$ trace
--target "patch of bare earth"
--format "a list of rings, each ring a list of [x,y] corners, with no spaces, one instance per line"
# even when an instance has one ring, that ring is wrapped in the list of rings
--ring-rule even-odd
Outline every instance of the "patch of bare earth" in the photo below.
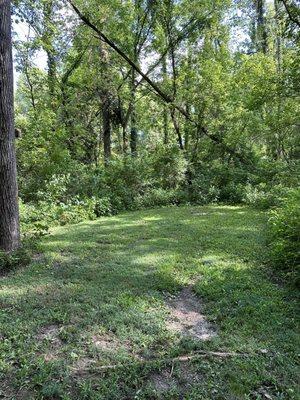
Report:
[[[82,357],[74,363],[71,370],[72,370],[72,375],[76,378],[85,378],[89,373],[93,366],[94,366],[96,362],[97,361],[89,357]]]
[[[36,336],[36,339],[40,342],[44,342],[48,344],[48,349],[47,350],[43,355],[44,358],[46,362],[57,360],[60,349],[62,346],[62,342],[60,338],[59,337],[60,328],[56,325],[49,325],[42,327]]]
[[[216,336],[216,330],[206,319],[202,311],[203,306],[200,300],[192,291],[191,287],[187,287],[180,292],[180,294],[175,297],[168,299],[167,304],[170,314],[170,318],[167,324],[169,330],[179,333],[184,336],[188,336],[196,340],[200,340],[202,341],[209,340]]]
[[[189,391],[193,385],[201,382],[203,378],[200,374],[194,371],[188,364],[185,363],[176,367],[176,371],[174,371],[174,365],[161,371],[156,373],[152,373],[149,377],[149,382],[150,384],[158,395],[163,396],[167,392],[171,391],[175,391],[181,395],[185,395]]]
[[[32,400],[34,399],[33,394],[29,392],[26,388],[13,388],[13,387],[11,383],[8,379],[6,380],[0,380],[0,399],[7,400]]]
[[[155,390],[158,394],[162,394],[171,390],[177,389],[177,382],[172,376],[172,372],[166,369],[159,372],[160,373],[155,373],[151,374],[149,381],[151,385]]]
[[[100,335],[101,334],[92,336],[92,344],[98,349],[102,351],[116,351],[121,345],[120,341],[113,335],[106,334]],[[121,347],[128,347],[128,342]]]
[[[102,352],[112,356],[119,351],[122,350],[130,356],[136,359],[140,359],[138,355],[135,354],[129,341],[122,341],[115,336],[115,335],[111,333],[107,334],[96,334],[91,337],[91,343],[93,347],[97,349],[100,353]],[[87,375],[91,371],[95,365],[99,364],[99,358],[86,357],[82,357],[74,363],[72,368],[73,374],[78,377],[82,377]]]

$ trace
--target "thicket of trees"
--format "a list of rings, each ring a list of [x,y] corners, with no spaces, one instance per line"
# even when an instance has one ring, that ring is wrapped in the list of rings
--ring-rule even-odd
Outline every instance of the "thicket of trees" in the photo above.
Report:
[[[300,71],[299,32],[300,16],[297,1],[233,0],[95,0],[87,1],[38,0],[19,0],[14,2],[14,22],[26,26],[27,40],[15,40],[17,69],[20,73],[16,95],[16,125],[22,132],[17,148],[22,220],[24,224],[45,220],[49,223],[59,219],[61,223],[76,221],[85,215],[90,217],[139,207],[192,202],[204,203],[213,201],[257,203],[262,206],[275,204],[291,188],[297,185],[297,160],[299,156],[299,93]],[[38,67],[34,59],[43,54],[47,61],[46,71]],[[0,125],[1,134],[6,130]]]

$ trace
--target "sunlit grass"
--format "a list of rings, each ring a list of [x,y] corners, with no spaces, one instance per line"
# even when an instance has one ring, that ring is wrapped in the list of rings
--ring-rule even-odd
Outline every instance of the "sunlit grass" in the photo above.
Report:
[[[299,344],[297,333],[296,300],[286,287],[273,282],[269,272],[264,266],[266,251],[264,233],[266,217],[263,213],[240,207],[211,206],[207,207],[176,207],[141,211],[55,229],[43,241],[40,256],[28,267],[1,279],[0,302],[1,342],[0,346],[1,360],[0,390],[14,390],[22,386],[35,399],[180,399],[242,399],[263,398],[260,392],[261,387],[275,399],[297,399],[297,373],[295,349]],[[175,294],[186,285],[192,285],[202,302],[207,318],[217,326],[218,335],[210,341],[198,343],[188,338],[183,339],[166,329],[167,310],[165,300],[168,295]],[[191,377],[196,375],[202,379],[192,379],[182,394],[179,388],[158,394],[149,385],[149,376],[162,368],[159,360],[192,352],[197,349],[249,352],[248,358],[199,360],[189,365]],[[73,369],[90,359],[101,365],[121,362],[126,366],[103,374],[74,376]],[[113,348],[101,350],[95,346],[95,340],[106,340],[107,335],[112,341]],[[185,374],[176,363],[173,371],[179,382]],[[41,334],[49,326],[56,336],[45,340]],[[142,365],[134,363],[139,358],[156,362]]]

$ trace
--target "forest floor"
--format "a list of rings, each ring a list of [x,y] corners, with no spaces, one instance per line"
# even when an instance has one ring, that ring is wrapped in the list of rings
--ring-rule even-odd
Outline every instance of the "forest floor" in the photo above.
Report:
[[[0,399],[83,399],[98,400],[153,399],[300,399],[298,382],[297,353],[299,346],[296,310],[296,294],[273,277],[266,266],[265,228],[266,214],[243,207],[216,206],[194,207],[165,208],[126,213],[117,216],[55,229],[42,242],[40,252],[30,266],[0,278]]]

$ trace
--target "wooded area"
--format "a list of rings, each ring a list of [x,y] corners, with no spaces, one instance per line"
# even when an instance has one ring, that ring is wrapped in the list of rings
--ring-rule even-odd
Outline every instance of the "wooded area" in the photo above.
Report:
[[[293,0],[0,0],[0,273],[9,279],[23,266],[29,267],[25,274],[33,274],[39,246],[45,246],[54,227],[66,225],[66,240],[73,241],[71,224],[83,222],[88,226],[87,238],[97,222],[101,238],[101,217],[110,217],[125,235],[137,237],[128,224],[123,226],[122,218],[131,221],[130,212],[148,222],[145,212],[160,220],[166,217],[175,231],[165,229],[167,247],[158,248],[164,255],[177,228],[168,212],[186,220],[192,231],[185,230],[183,220],[178,220],[178,227],[193,255],[194,273],[175,269],[176,260],[170,257],[170,273],[155,261],[163,279],[161,291],[171,292],[177,284],[182,288],[188,284],[190,274],[200,275],[222,287],[224,283],[220,277],[227,259],[220,250],[228,239],[230,257],[237,253],[243,269],[247,263],[242,255],[248,243],[264,249],[265,259],[252,258],[248,268],[267,268],[272,277],[262,275],[262,286],[274,278],[293,293],[299,285],[300,201],[299,181],[300,125],[300,1]],[[197,272],[196,251],[187,239],[194,236],[193,228],[200,231],[199,263],[205,262],[206,249],[216,255],[216,270]],[[215,304],[222,301],[218,293],[198,282],[192,291],[209,298]],[[153,398],[144,393],[142,397],[126,397],[126,393],[108,395],[102,387],[101,397],[77,397],[92,399]],[[270,398],[257,391],[253,395],[243,387],[243,394],[230,397],[202,397],[234,399]],[[194,356],[182,350],[168,353],[166,360],[193,360]],[[206,353],[234,354],[237,349],[233,347],[201,349]],[[208,242],[203,241],[206,234],[198,227],[202,220],[209,225]],[[179,246],[177,254],[182,264],[189,261],[184,249]],[[278,399],[297,399],[285,387]],[[91,267],[89,258],[84,255],[89,247],[87,243],[81,247],[88,271]],[[107,364],[118,370],[123,361],[121,357]],[[85,238],[80,224],[74,240]],[[36,391],[34,398],[74,398],[70,397],[49,397]],[[223,228],[222,215],[226,216],[229,239]],[[133,262],[122,249],[130,271]],[[248,230],[236,221],[238,215],[244,220]],[[145,231],[137,242],[150,239]],[[255,219],[251,228],[245,213]],[[100,238],[99,247],[112,244]],[[203,398],[199,397],[167,397],[164,391],[161,398]],[[239,267],[235,267],[235,279],[240,280]],[[99,271],[95,270],[95,282],[100,284]],[[230,237],[239,250],[232,251]],[[76,253],[71,244],[66,251]],[[113,250],[118,247],[112,236]],[[217,314],[213,304],[209,312]],[[189,213],[195,216],[195,227]],[[278,304],[285,308],[282,297]],[[97,367],[105,371],[106,364]],[[266,223],[261,226],[260,215]]]
[[[13,23],[22,29],[22,37],[16,37],[16,67],[19,75],[16,96],[16,125],[22,136],[17,145],[20,195],[25,204],[45,203],[52,196],[52,203],[64,203],[70,210],[79,201],[83,209],[89,209],[93,198],[96,215],[153,205],[195,202],[204,204],[213,201],[236,203],[256,201],[278,197],[297,184],[297,167],[299,131],[299,10],[294,2],[237,1],[144,1],[96,2],[32,1],[14,1]],[[12,87],[8,16],[9,1],[2,4],[2,52],[7,57],[2,66],[2,107],[1,130],[10,144],[13,130],[11,118],[12,94],[5,95]],[[0,246],[8,250],[15,248],[18,240],[16,196],[13,149],[2,148],[2,160],[9,158],[8,174],[11,178],[8,188],[1,193],[3,212],[1,241],[11,231],[9,242]],[[41,57],[46,64],[44,70],[39,67]],[[2,176],[4,186],[8,177]]]

